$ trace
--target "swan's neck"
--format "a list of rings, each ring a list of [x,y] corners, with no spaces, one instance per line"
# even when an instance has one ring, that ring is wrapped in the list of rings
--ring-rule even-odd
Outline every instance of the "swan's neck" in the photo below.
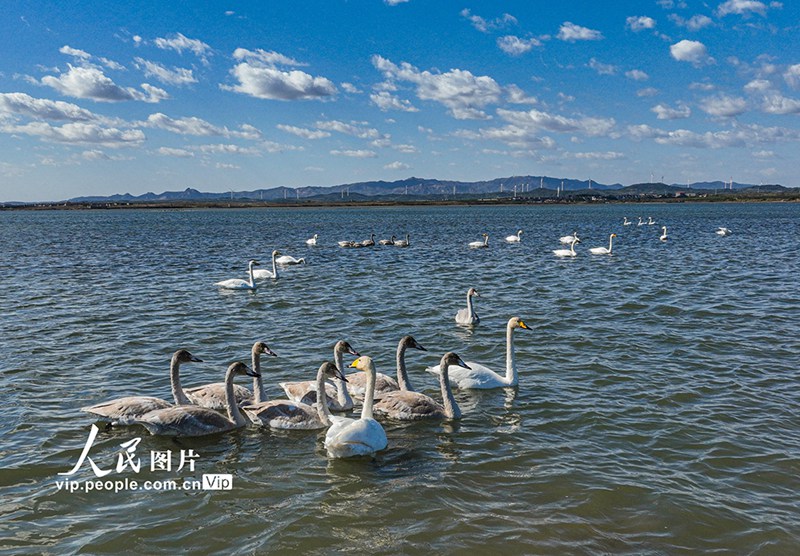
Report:
[[[401,391],[414,391],[414,390],[410,383],[407,373],[405,362],[405,354],[407,347],[402,341],[398,346],[396,356],[398,385]]]
[[[576,242],[574,241],[572,241],[570,245],[570,250],[572,254],[575,254],[574,246]]]
[[[353,401],[349,393],[345,383],[341,380],[336,380],[335,383],[337,391],[337,400],[342,407],[352,407]],[[334,361],[337,368],[340,372],[343,372],[343,353],[338,349],[334,349]]]
[[[367,380],[361,416],[361,419],[373,419],[373,412],[374,394],[376,382],[376,371],[374,365],[370,365],[367,371]]]
[[[472,296],[468,293],[467,296],[467,301],[468,317],[471,321],[473,320],[475,315]]]
[[[265,390],[261,373],[261,360],[260,353],[253,349],[252,356],[252,368],[259,376],[253,378],[253,385],[254,399],[255,403],[259,403],[267,401],[267,396]]]
[[[449,375],[448,371],[449,367],[449,363],[443,363],[440,367],[441,371],[439,375],[440,386],[445,414],[448,419],[457,419],[461,418],[461,411],[453,395],[449,379]]]
[[[488,236],[487,236],[485,237],[484,238],[484,246],[488,246]]]
[[[610,236],[609,239],[609,245],[608,249],[609,253],[611,253],[613,245],[613,236]]]
[[[278,277],[276,261],[276,256],[277,255],[273,254],[272,259],[272,268],[273,276],[276,280]]]
[[[514,327],[508,325],[507,332],[507,346],[506,369],[506,373],[505,380],[508,385],[515,386],[518,381],[518,376],[515,361],[515,354],[513,341]]]
[[[318,372],[316,381],[317,391],[317,397],[316,408],[319,418],[325,426],[330,426],[331,423],[330,418],[330,413],[327,401],[327,394],[325,388],[325,379],[324,370],[320,369]]]
[[[249,284],[250,288],[255,288],[255,284],[253,270],[253,266],[254,265],[250,264],[248,274],[249,272]]]
[[[237,427],[241,427],[247,424],[247,420],[243,416],[240,411],[236,402],[234,391],[234,371],[230,369],[226,373],[225,381],[226,397],[226,407],[229,420],[235,423]]]
[[[191,405],[190,401],[186,396],[181,385],[179,373],[180,363],[176,357],[173,357],[170,366],[170,376],[172,392],[176,405]]]

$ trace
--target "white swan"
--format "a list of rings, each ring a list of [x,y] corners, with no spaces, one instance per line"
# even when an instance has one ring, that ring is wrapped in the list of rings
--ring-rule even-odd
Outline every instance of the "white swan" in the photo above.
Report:
[[[474,309],[472,297],[479,297],[478,292],[472,287],[468,289],[467,296],[467,307],[459,310],[454,317],[457,324],[470,325],[474,325],[479,323],[480,319]]]
[[[732,232],[731,230],[725,227],[719,227],[719,228],[715,233],[718,235],[723,236],[727,236],[731,234]]]
[[[253,423],[259,425],[277,429],[296,430],[311,430],[324,428],[330,426],[331,422],[325,390],[326,378],[346,380],[341,372],[333,363],[325,362],[319,368],[316,379],[317,392],[319,392],[319,401],[313,405],[289,400],[281,400],[263,401],[246,406],[242,408]]]
[[[580,243],[581,241],[578,237],[577,231],[575,231],[572,235],[568,235],[560,237],[559,239],[560,243],[565,244]]]
[[[508,321],[506,335],[506,374],[502,376],[483,365],[474,362],[466,361],[470,369],[455,368],[450,371],[450,382],[455,384],[459,389],[489,389],[505,387],[515,387],[518,383],[518,375],[516,366],[513,339],[513,335],[516,328],[528,329],[529,327],[518,317],[513,317]],[[440,374],[440,365],[425,369],[427,371],[436,374]]]
[[[225,377],[227,418],[218,412],[210,409],[197,406],[178,406],[152,411],[136,419],[134,423],[144,426],[151,434],[159,435],[187,437],[192,436],[200,436],[224,432],[245,426],[248,421],[241,413],[234,399],[233,384],[234,377],[238,375],[256,376],[255,372],[241,362],[235,362],[228,367]]]
[[[394,246],[404,248],[409,247],[410,243],[410,237],[408,233],[407,232],[405,239],[403,240],[397,240],[394,242]]]
[[[276,258],[275,261],[278,265],[286,266],[304,264],[306,259],[300,258],[298,259],[292,256],[288,255],[283,255]]]
[[[637,226],[641,226],[645,224],[643,221],[641,216],[639,216]]]
[[[423,351],[428,351],[424,347],[419,344],[411,335],[402,338],[398,343],[396,352],[397,380],[388,375],[381,373],[376,373],[375,380],[374,395],[380,397],[389,392],[401,390],[413,390],[408,379],[405,362],[405,354],[407,349],[411,348]],[[347,375],[347,386],[348,390],[354,397],[363,398],[367,389],[367,376],[361,373],[353,373]]]
[[[484,239],[482,240],[484,241],[476,241],[468,243],[468,247],[471,248],[487,248],[488,246],[488,237],[489,237],[487,233],[483,233],[482,235]]]
[[[310,246],[314,246],[317,245],[318,235],[319,234],[314,234],[313,237],[306,240],[306,244]]]
[[[249,260],[248,267],[249,281],[235,278],[222,281],[215,283],[216,286],[226,289],[243,290],[241,289],[255,290],[257,286],[254,281],[254,272],[253,267],[259,265],[258,261],[254,260]]]
[[[519,243],[521,240],[521,235],[524,231],[520,230],[519,229],[516,235],[512,235],[506,236],[505,241],[511,243]]]
[[[395,245],[395,242],[396,236],[392,235],[390,239],[383,239],[379,241],[380,246],[381,245]]]
[[[271,255],[272,263],[272,270],[262,269],[255,270],[252,274],[254,278],[258,280],[265,279],[278,279],[278,272],[276,264],[276,259],[281,253],[277,250],[273,250]]]
[[[392,419],[406,421],[413,421],[427,419],[461,419],[461,412],[452,393],[449,377],[449,365],[456,365],[469,370],[470,368],[458,355],[452,352],[447,352],[442,358],[439,366],[441,370],[439,374],[440,387],[443,403],[441,404],[429,396],[418,392],[402,390],[388,393],[375,402],[374,412]]]
[[[355,360],[351,365],[367,374],[367,389],[360,419],[355,419],[333,416],[331,417],[332,425],[327,431],[324,443],[328,456],[332,458],[340,458],[370,455],[387,447],[388,443],[384,429],[373,417],[373,401],[376,371],[372,358],[363,356]]]
[[[111,422],[112,425],[131,425],[134,420],[151,411],[171,407],[172,404],[162,399],[148,396],[128,396],[81,408],[81,410]],[[179,368],[181,363],[194,362],[202,362],[202,360],[194,356],[188,350],[180,349],[173,354],[170,365],[170,375],[173,395],[176,405],[189,404],[180,386],[179,375]]]
[[[667,232],[667,228],[666,226],[662,226],[662,234],[659,239],[662,241],[667,241],[668,239]]]
[[[577,254],[574,249],[575,244],[579,241],[577,238],[574,238],[570,245],[570,249],[561,249],[553,250],[552,253],[558,257],[575,257]]]
[[[233,385],[234,393],[237,405],[248,404],[265,398],[263,386],[260,375],[260,356],[263,354],[278,357],[263,341],[255,342],[251,350],[252,369],[259,375],[253,379],[253,394],[245,388],[239,385]],[[227,387],[224,382],[217,382],[191,388],[185,391],[187,403],[219,411],[224,411],[226,406]]]
[[[616,233],[612,233],[609,237],[609,244],[608,248],[604,247],[600,247],[590,248],[589,251],[593,254],[605,254],[609,255],[612,254],[613,238],[617,237]]]
[[[656,223],[651,216],[648,216],[648,220],[647,225],[655,225]]]
[[[624,226],[628,226],[632,224],[632,222],[628,220],[627,216],[625,216],[624,219],[623,224]]]
[[[284,391],[288,399],[295,402],[301,402],[312,406],[317,400],[317,383],[313,381],[302,381],[300,382],[283,382],[279,384]],[[335,380],[335,386],[325,382],[327,406],[333,411],[348,411],[353,408],[354,402],[345,384],[346,380]],[[335,366],[343,373],[343,355],[347,353],[357,357],[361,355],[352,348],[348,342],[341,340],[336,343],[333,350]]]

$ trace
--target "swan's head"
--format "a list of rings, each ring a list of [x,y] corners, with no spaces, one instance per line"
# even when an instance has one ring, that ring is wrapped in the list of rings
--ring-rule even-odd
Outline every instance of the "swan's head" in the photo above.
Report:
[[[334,350],[338,353],[347,353],[354,356],[359,357],[360,353],[353,349],[350,344],[346,341],[340,341],[335,345]]]
[[[228,372],[237,375],[244,375],[252,377],[261,377],[260,373],[255,372],[252,369],[242,362],[235,362],[230,364],[228,368]]]
[[[481,235],[485,238],[488,238],[488,233],[484,233]]]
[[[259,341],[254,344],[252,349],[253,353],[258,354],[264,354],[277,357],[277,354],[272,351],[265,342]]]
[[[508,326],[511,328],[516,328],[529,329],[529,326],[526,324],[524,322],[520,317],[513,317],[508,321]]]
[[[613,233],[609,236],[612,238],[617,237],[617,234]]]
[[[318,234],[314,234],[313,239],[316,239],[314,240],[318,239]]]
[[[466,369],[471,369],[456,353],[452,352],[447,352],[442,358],[440,362],[440,367],[443,368],[449,366],[454,365],[462,367]]]
[[[281,252],[277,250],[273,250],[272,253],[272,257],[274,258],[281,255]]]
[[[518,236],[522,234],[523,232],[523,230],[518,230],[517,234]]]
[[[249,267],[258,266],[261,264],[257,261],[258,260],[251,259],[248,264]]]
[[[192,355],[188,350],[184,349],[180,349],[173,354],[173,359],[180,363],[197,362],[203,362],[203,360]]]
[[[345,376],[332,362],[326,361],[321,365],[320,370],[325,377],[338,379],[344,382],[348,382]]]
[[[480,296],[476,289],[474,288],[470,288],[468,291],[468,296],[474,296],[478,297]]]
[[[401,344],[407,347],[407,348],[411,348],[423,351],[427,351],[427,349],[417,342],[412,336],[409,335],[402,338]]]
[[[361,356],[354,360],[352,364],[349,366],[365,372],[370,372],[374,373],[375,369],[373,361],[371,357],[367,356]]]

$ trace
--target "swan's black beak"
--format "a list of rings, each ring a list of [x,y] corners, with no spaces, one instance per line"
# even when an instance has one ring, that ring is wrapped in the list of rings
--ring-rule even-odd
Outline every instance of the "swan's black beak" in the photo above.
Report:
[[[424,351],[428,351],[427,349],[418,343],[415,344],[417,345],[413,346],[418,350]]]
[[[457,365],[466,369],[471,370],[471,367],[467,365],[464,361],[460,359],[460,356],[458,359]]]
[[[360,357],[361,356],[360,353],[355,350],[351,348],[349,348],[347,352],[348,353],[356,357]]]
[[[264,354],[277,357],[278,355],[268,347],[267,347],[265,351],[263,352]]]
[[[260,373],[253,370],[248,367],[246,369],[246,373],[248,376],[256,378],[261,377],[261,375]]]
[[[203,360],[193,355],[190,357],[190,361],[193,362],[203,362]]]

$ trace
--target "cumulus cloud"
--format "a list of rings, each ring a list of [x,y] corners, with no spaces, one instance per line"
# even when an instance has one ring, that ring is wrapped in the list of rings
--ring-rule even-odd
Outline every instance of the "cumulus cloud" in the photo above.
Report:
[[[378,154],[373,151],[365,150],[331,150],[329,154],[336,156],[342,156],[356,158],[376,158]]]
[[[145,76],[154,78],[165,84],[180,86],[198,82],[191,69],[181,68],[174,68],[170,69],[156,62],[150,61],[138,57],[134,59],[136,66],[144,72]]]
[[[416,85],[416,93],[419,99],[436,101],[447,107],[455,119],[484,119],[488,117],[481,109],[487,105],[499,101],[502,88],[490,76],[476,76],[467,70],[453,69],[445,73],[422,71],[404,61],[400,66],[378,55],[374,55],[372,59],[373,65],[390,81],[405,81]]]
[[[386,91],[381,91],[370,95],[370,101],[382,111],[395,110],[409,112],[416,112],[419,110],[411,104],[408,100],[400,98]]]
[[[167,156],[179,158],[192,158],[196,155],[192,152],[184,149],[165,147],[161,147],[155,152],[162,156]]]
[[[675,108],[660,104],[656,105],[650,109],[657,115],[657,119],[662,120],[670,120],[687,118],[691,116],[691,109],[686,105],[680,102]]]
[[[233,57],[238,60],[247,60],[264,64],[270,66],[284,65],[287,66],[300,67],[307,66],[307,63],[300,62],[290,57],[284,55],[275,51],[266,51],[262,49],[250,50],[242,48],[238,48],[234,50]]]
[[[145,140],[145,135],[141,130],[135,129],[124,130],[113,127],[108,127],[90,122],[71,122],[58,127],[45,122],[32,122],[24,125],[0,124],[0,132],[22,134],[37,137],[46,141],[69,144],[91,144],[113,148],[137,146]]]
[[[487,33],[490,31],[503,28],[517,23],[517,19],[512,15],[505,13],[500,17],[493,20],[487,20],[480,16],[471,14],[470,9],[465,9],[461,11],[460,15],[470,21],[474,28],[482,32]]]
[[[616,123],[613,118],[599,118],[591,117],[569,118],[564,116],[551,114],[534,109],[523,112],[498,109],[497,114],[509,123],[519,127],[539,131],[543,130],[561,133],[579,133],[588,136],[604,136],[610,134]]]
[[[600,40],[604,38],[602,34],[598,31],[583,27],[567,21],[561,25],[557,38],[563,41],[572,42],[583,40]]]
[[[241,126],[240,130],[231,130],[226,127],[218,127],[202,119],[195,117],[187,117],[175,119],[168,116],[162,113],[154,113],[149,116],[146,121],[139,122],[137,123],[143,127],[157,128],[181,135],[204,136],[215,136],[234,137],[253,140],[260,138],[261,134],[255,127],[247,125]]]
[[[631,16],[626,19],[626,26],[634,32],[638,32],[643,30],[652,29],[656,27],[656,21],[650,17],[646,16]]]
[[[173,50],[181,54],[186,51],[192,52],[206,64],[212,52],[211,46],[197,39],[190,39],[180,33],[177,33],[168,37],[154,39],[154,43],[159,49],[168,50]]]
[[[626,72],[625,75],[628,78],[635,81],[644,81],[649,79],[649,75],[645,72],[641,70],[635,69]]]
[[[688,19],[686,19],[676,14],[669,14],[669,19],[679,26],[684,27],[692,31],[698,31],[706,27],[713,25],[713,20],[707,16],[699,14],[695,15]]]
[[[399,144],[392,147],[402,153],[407,154],[414,154],[420,152],[414,145],[408,144]]]
[[[19,92],[15,93],[0,93],[0,114],[8,114],[25,116],[37,119],[60,121],[82,121],[86,122],[97,121],[105,121],[105,118],[98,116],[93,113],[74,104],[61,101],[54,101],[47,99],[36,98],[24,93]]]
[[[383,167],[384,169],[391,170],[405,170],[410,168],[411,167],[407,164],[399,161],[395,161],[393,162],[388,164]]]
[[[466,139],[475,140],[479,140],[500,141],[515,149],[535,150],[540,149],[553,149],[556,145],[555,141],[549,137],[540,135],[537,130],[518,126],[513,124],[500,127],[492,127],[479,129],[478,131],[468,130],[459,130],[453,133],[454,136]]]
[[[399,4],[408,2],[410,0],[384,0],[384,3],[390,6],[394,6],[399,5]]]
[[[83,65],[90,65],[92,60],[97,60],[103,65],[110,69],[117,70],[125,70],[124,66],[112,60],[102,57],[96,57],[85,51],[68,46],[70,45],[65,45],[59,49],[60,53],[73,57],[78,64]]]
[[[69,65],[69,70],[57,76],[46,76],[41,79],[41,84],[48,86],[67,96],[94,100],[100,102],[117,102],[134,100],[155,103],[170,97],[165,90],[146,84],[142,84],[142,92],[130,87],[124,88],[117,85],[97,67],[78,67]]]
[[[732,97],[725,95],[719,95],[711,97],[707,97],[700,102],[700,108],[709,115],[720,118],[728,118],[737,116],[745,112],[747,108],[746,100],[740,97]]]
[[[691,63],[697,67],[707,64],[713,63],[714,60],[708,54],[706,46],[702,42],[687,40],[682,40],[670,46],[670,53],[673,58],[678,61],[682,61]]]
[[[617,71],[617,67],[613,65],[603,63],[592,57],[587,65],[596,72],[600,75],[615,75]]]
[[[306,139],[310,139],[315,140],[332,136],[330,132],[319,130],[314,130],[283,124],[279,124],[275,127],[283,131]]]
[[[192,150],[198,151],[204,154],[216,154],[237,155],[258,156],[262,155],[262,151],[255,147],[245,147],[233,144],[204,144],[206,145],[192,146]]]
[[[755,13],[764,16],[766,15],[767,7],[764,3],[756,0],[727,0],[727,1],[719,5],[716,11],[717,17],[723,17],[731,14],[744,15]]]
[[[522,89],[515,85],[511,85],[506,87],[507,95],[507,102],[514,104],[529,104],[533,105],[538,103],[539,100],[526,94]]]
[[[525,53],[529,51],[533,48],[541,45],[541,41],[535,38],[522,39],[516,36],[509,35],[507,36],[499,37],[497,40],[497,44],[500,49],[510,55],[517,56]]]
[[[699,148],[752,147],[759,145],[795,141],[800,140],[800,131],[792,129],[777,127],[767,127],[756,125],[740,125],[733,129],[714,132],[699,133],[683,129],[671,131],[663,130],[645,125],[628,126],[628,135],[634,140],[652,139],[657,143],[667,145],[686,146]]]
[[[756,79],[747,83],[744,87],[745,92],[752,94],[761,93],[765,92],[772,89],[772,85],[770,81],[762,79]]]
[[[764,112],[777,115],[794,114],[800,114],[800,100],[786,97],[778,93],[773,93],[765,96],[761,107]]]
[[[788,67],[783,76],[788,85],[795,89],[800,89],[800,64],[795,64]]]
[[[637,90],[636,95],[639,97],[650,97],[655,96],[659,93],[658,89],[651,87],[641,89]]]
[[[583,152],[571,153],[570,156],[576,159],[591,160],[616,160],[625,158],[625,154],[620,152],[610,151],[606,151],[604,152]]]
[[[356,86],[351,83],[347,82],[343,82],[339,84],[343,90],[348,93],[355,94],[363,92],[356,87]]]
[[[381,137],[380,132],[374,128],[369,128],[359,123],[347,123],[335,120],[317,121],[314,125],[319,129],[329,131],[333,131],[357,137],[363,139],[377,139]]]

